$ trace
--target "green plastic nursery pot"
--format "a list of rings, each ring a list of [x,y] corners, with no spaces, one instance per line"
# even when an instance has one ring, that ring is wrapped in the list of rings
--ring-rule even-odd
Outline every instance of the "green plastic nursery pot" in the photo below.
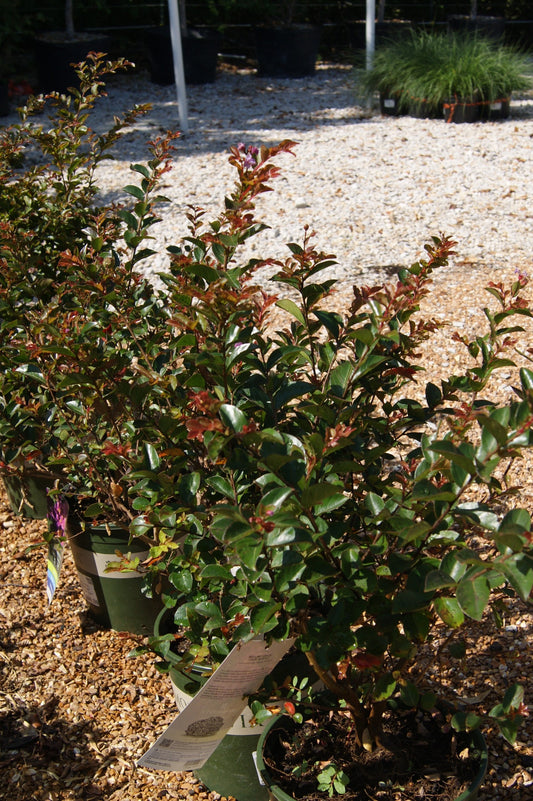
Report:
[[[268,801],[268,791],[260,785],[254,761],[254,755],[256,751],[262,727],[250,725],[252,714],[248,706],[216,749],[202,767],[194,771],[194,775],[208,788],[224,796],[232,796],[241,801]],[[184,709],[208,678],[211,672],[199,666],[187,674],[173,667],[169,670],[174,696],[179,710]]]
[[[264,748],[270,734],[273,730],[286,728],[286,724],[288,719],[286,715],[276,715],[265,724],[259,738],[256,757],[257,770],[268,791],[268,797],[270,801],[294,801],[293,797],[289,795],[276,784],[264,760]],[[472,741],[474,746],[481,754],[479,770],[469,787],[458,796],[454,801],[476,801],[479,790],[484,780],[488,765],[488,750],[483,736],[479,730],[475,730],[472,734]]]
[[[25,472],[21,474],[7,474],[2,476],[7,495],[12,511],[16,514],[26,518],[35,519],[44,519],[47,515],[47,490],[54,485],[54,477],[37,472]]]
[[[255,763],[255,755],[263,726],[251,725],[252,714],[250,709],[246,707],[240,717],[202,767],[194,771],[194,775],[208,788],[224,796],[230,795],[241,801],[268,801],[269,797],[267,790],[260,783]],[[180,658],[170,653],[167,658],[171,665],[169,672],[173,691],[178,710],[183,710],[205,683],[212,673],[208,666],[197,664],[188,673],[176,667]],[[304,654],[297,652],[287,654],[270,674],[280,683],[289,675],[307,675],[313,680],[317,680]],[[154,626],[154,635],[159,636],[168,632],[171,616],[167,610],[163,610],[158,617]]]
[[[141,574],[136,572],[104,572],[108,563],[119,560],[117,552],[144,560],[149,553],[146,544],[139,540],[129,541],[129,532],[117,526],[100,525],[71,530],[69,525],[68,536],[81,588],[93,618],[104,626],[114,630],[146,635],[152,635],[154,628],[154,623],[163,606],[160,597],[148,598],[142,592],[145,582]]]

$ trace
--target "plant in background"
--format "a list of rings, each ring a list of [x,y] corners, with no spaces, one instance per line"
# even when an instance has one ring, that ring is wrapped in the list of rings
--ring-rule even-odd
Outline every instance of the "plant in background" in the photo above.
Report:
[[[379,92],[387,96],[397,96],[401,110],[407,111],[414,106],[424,103],[432,113],[441,113],[443,103],[455,97],[485,104],[504,98],[509,98],[512,92],[524,90],[529,86],[527,57],[515,48],[498,44],[484,37],[444,34],[421,30],[412,32],[408,36],[377,51],[372,69],[362,77],[363,87],[368,93]]]
[[[63,252],[81,251],[91,242],[90,227],[100,213],[96,198],[95,170],[121,135],[121,130],[144,111],[146,107],[137,107],[122,120],[117,119],[108,131],[98,136],[87,126],[91,111],[104,91],[103,77],[130,65],[126,60],[105,61],[101,55],[93,54],[79,69],[81,84],[79,92],[64,97],[54,92],[47,98],[32,98],[21,112],[22,122],[0,131],[0,335],[0,404],[2,411],[0,446],[2,470],[19,471],[35,465],[41,469],[54,448],[53,422],[56,412],[56,400],[40,377],[31,349],[35,344],[33,327],[48,310],[54,298],[63,297],[74,278],[72,270],[67,270]],[[32,119],[35,113],[46,111],[50,105],[52,112],[47,126]],[[30,166],[25,166],[26,154],[31,154]],[[120,236],[115,228],[112,236]]]

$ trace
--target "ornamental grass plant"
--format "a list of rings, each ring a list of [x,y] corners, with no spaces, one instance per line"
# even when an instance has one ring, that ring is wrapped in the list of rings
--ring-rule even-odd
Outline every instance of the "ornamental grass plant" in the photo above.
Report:
[[[438,33],[422,30],[414,30],[409,35],[376,51],[373,68],[361,78],[364,90],[370,94],[377,92],[398,98],[399,107],[404,113],[424,103],[430,113],[440,116],[443,104],[455,98],[485,104],[510,97],[512,92],[525,90],[532,84],[528,74],[529,63],[526,54],[511,46],[498,44],[483,36]]]

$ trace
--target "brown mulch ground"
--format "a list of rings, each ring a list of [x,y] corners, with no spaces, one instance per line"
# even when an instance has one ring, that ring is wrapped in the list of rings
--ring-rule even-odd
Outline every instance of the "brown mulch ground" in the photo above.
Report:
[[[13,515],[0,491],[0,797],[14,801],[97,801],[151,801],[219,799],[218,794],[209,792],[188,773],[155,772],[136,767],[135,763],[176,715],[168,679],[155,670],[151,656],[128,659],[128,654],[141,638],[105,630],[90,622],[74,570],[71,555],[67,552],[59,586],[53,604],[48,608],[45,591],[45,557],[43,549],[25,550],[41,538],[43,523],[22,520]],[[526,685],[526,701],[532,702],[529,679],[533,672],[531,611],[522,603],[509,604],[503,629],[496,630],[489,620],[468,632],[468,651],[464,661],[451,663],[444,649],[438,653],[435,645],[418,666],[436,686],[452,678],[463,699],[481,698],[487,710],[495,703],[502,688],[518,680]],[[480,798],[484,801],[533,799],[533,717],[529,717],[514,748],[490,729],[487,733],[490,755],[489,773]],[[481,287],[495,276],[474,265],[457,264],[436,279],[435,291],[426,304],[429,314],[451,320],[464,333],[478,330],[482,318],[476,310],[483,301]],[[427,377],[436,381],[441,368],[450,369],[465,359],[463,350],[443,331],[426,350]],[[518,477],[526,486],[520,502],[533,507],[532,473],[524,461]],[[514,376],[509,369],[495,381],[494,395],[509,397]]]

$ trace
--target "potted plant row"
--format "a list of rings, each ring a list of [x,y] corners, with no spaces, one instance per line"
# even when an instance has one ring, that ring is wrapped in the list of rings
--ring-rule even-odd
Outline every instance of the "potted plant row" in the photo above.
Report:
[[[338,760],[343,739],[360,758],[372,752],[376,761],[405,757],[408,726],[424,733],[427,754],[447,747],[469,756],[475,772],[483,768],[483,751],[469,736],[485,722],[497,723],[512,742],[525,712],[522,687],[513,686],[489,708],[458,708],[453,683],[439,696],[417,668],[419,653],[512,598],[529,603],[533,582],[531,519],[511,482],[512,464],[532,446],[533,371],[528,367],[520,322],[533,315],[521,292],[528,279],[519,274],[509,287],[493,282],[488,288],[495,305],[486,309],[487,330],[462,341],[472,362],[439,382],[416,384],[421,372],[418,350],[440,325],[419,313],[436,270],[445,270],[454,245],[446,236],[430,241],[424,257],[384,286],[355,286],[348,309],[335,303],[334,257],[319,250],[308,227],[301,242],[289,244],[286,259],[249,257],[245,244],[265,228],[254,208],[280,172],[275,159],[295,150],[293,141],[266,148],[239,143],[229,153],[237,180],[217,218],[207,221],[201,209],[189,209],[189,235],[169,248],[170,267],[161,275],[165,290],[154,290],[137,269],[148,252],[147,237],[157,215],[158,185],[170,166],[171,136],[151,144],[148,163],[133,165],[134,181],[124,189],[131,202],[122,207],[96,205],[93,167],[117,138],[122,123],[82,144],[91,105],[102,90],[101,71],[112,68],[96,56],[80,69],[82,91],[73,106],[56,94],[60,114],[51,127],[16,127],[2,133],[2,182],[13,191],[1,194],[1,280],[2,394],[28,415],[43,413],[50,436],[36,431],[34,453],[29,425],[19,453],[62,476],[49,493],[54,502],[69,502],[74,536],[94,522],[128,529],[115,560],[118,575],[139,572],[171,616],[171,628],[153,637],[150,647],[184,676],[200,665],[212,674],[227,655],[256,637],[283,642],[302,658],[283,679],[265,679],[263,692],[245,699],[259,724],[271,719],[273,706],[291,719],[290,740],[314,738],[314,752],[292,777],[328,797],[357,781]],[[503,404],[490,400],[489,383],[493,371],[510,368],[518,351],[526,361],[514,381],[514,399]],[[27,137],[40,144],[51,164],[17,172]],[[29,181],[39,189],[34,220],[22,214]],[[267,289],[254,279],[261,266],[274,273]],[[127,555],[130,544],[140,540],[148,555]],[[67,183],[59,181],[61,158],[68,158]],[[326,735],[334,723],[342,726],[326,750]],[[323,685],[308,692],[310,669]],[[284,323],[270,321],[272,311],[286,315]]]
[[[424,117],[443,117],[449,122],[467,122],[502,119],[509,115],[511,92],[525,90],[531,83],[527,76],[528,62],[526,55],[514,48],[496,43],[487,38],[468,35],[435,33],[430,31],[419,30],[377,51],[372,69],[362,77],[363,86],[370,93],[379,92],[382,114],[407,114]]]

